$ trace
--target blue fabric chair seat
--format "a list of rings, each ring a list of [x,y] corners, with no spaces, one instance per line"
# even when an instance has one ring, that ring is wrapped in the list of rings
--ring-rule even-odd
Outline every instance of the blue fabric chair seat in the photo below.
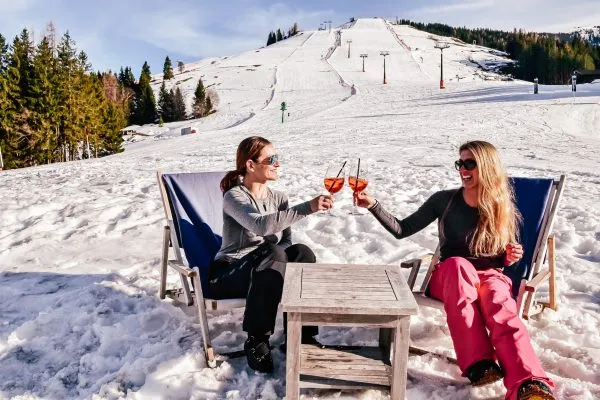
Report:
[[[220,182],[226,172],[204,172],[202,173],[189,173],[163,174],[163,178],[167,191],[174,220],[174,228],[179,242],[184,251],[189,267],[199,269],[202,289],[205,298],[212,298],[208,283],[209,266],[212,262],[222,243],[222,237],[223,217],[222,213],[223,197],[220,187]]]
[[[516,298],[518,294],[521,280],[531,278],[534,261],[536,244],[542,228],[545,212],[553,185],[553,179],[545,179],[523,178],[519,177],[510,179],[514,189],[516,204],[519,211],[522,217],[519,233],[519,241],[522,245],[524,250],[523,258],[512,266],[505,268],[504,273],[511,278],[513,285],[513,296]]]

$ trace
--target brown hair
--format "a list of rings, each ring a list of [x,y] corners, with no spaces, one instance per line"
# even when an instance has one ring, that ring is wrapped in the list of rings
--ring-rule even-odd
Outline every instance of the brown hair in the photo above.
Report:
[[[490,143],[483,141],[470,141],[460,146],[459,153],[467,149],[473,154],[479,170],[478,202],[479,222],[470,243],[470,248],[475,256],[497,255],[503,251],[508,243],[515,242],[518,238],[518,227],[520,219],[520,215],[514,203],[514,192],[503,169],[497,149]]]
[[[246,175],[246,162],[249,160],[256,160],[259,156],[264,147],[272,143],[263,137],[253,136],[242,140],[238,146],[236,156],[236,169],[228,172],[221,181],[220,186],[223,193],[224,194],[239,183],[239,177]]]

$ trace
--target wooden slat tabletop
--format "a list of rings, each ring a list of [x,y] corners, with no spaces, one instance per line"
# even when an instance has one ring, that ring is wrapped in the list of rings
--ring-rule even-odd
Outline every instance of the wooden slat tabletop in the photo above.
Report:
[[[355,314],[386,315],[412,315],[417,313],[418,306],[398,266],[390,265],[365,265],[288,263],[287,267],[282,302],[284,312],[293,312]]]

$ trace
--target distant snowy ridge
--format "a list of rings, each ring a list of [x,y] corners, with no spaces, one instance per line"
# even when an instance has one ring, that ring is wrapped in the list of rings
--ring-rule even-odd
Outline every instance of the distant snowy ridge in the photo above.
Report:
[[[573,34],[580,37],[585,40],[595,45],[600,46],[600,26],[595,26],[593,27],[578,27],[576,31]]]

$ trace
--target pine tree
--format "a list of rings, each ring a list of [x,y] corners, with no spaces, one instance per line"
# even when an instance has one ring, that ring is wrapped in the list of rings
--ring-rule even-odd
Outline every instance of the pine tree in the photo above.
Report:
[[[279,29],[277,29],[276,36],[276,41],[278,42],[283,40],[283,36],[281,30]]]
[[[274,33],[275,32],[271,31],[268,36],[267,45],[268,46],[276,42],[276,38]]]
[[[121,68],[118,77],[119,82],[125,87],[128,88],[135,89],[135,79],[133,75],[132,71],[130,67],[125,67],[125,69]]]
[[[149,64],[145,62],[142,68],[141,74],[138,82],[135,105],[134,117],[135,123],[140,124],[154,123],[157,118],[156,104],[154,95],[150,85],[151,76]]]
[[[297,22],[295,22],[292,27],[291,30],[290,36],[294,36],[298,34],[299,32],[299,27]]]
[[[164,81],[159,91],[158,110],[163,121],[166,122],[171,122],[175,120],[174,113],[173,99],[170,93],[166,90]]]
[[[116,153],[123,151],[122,146],[123,139],[119,132],[127,123],[129,111],[127,106],[128,102],[127,91],[130,90],[121,86],[116,78],[110,74],[104,74],[99,86],[103,91],[101,112],[99,116],[99,125],[93,135],[92,146],[95,157]]]
[[[9,61],[9,65],[17,69],[19,73],[19,79],[18,83],[19,89],[19,105],[22,107],[26,107],[26,101],[29,96],[30,83],[32,71],[33,45],[27,30],[23,29],[20,35],[15,38],[12,45],[11,54]]]
[[[182,60],[178,61],[178,70],[180,74],[184,72],[185,65]]]
[[[167,80],[173,78],[174,76],[172,65],[170,58],[167,56],[165,59],[163,69],[163,80]]]
[[[119,131],[127,122],[129,98],[125,88],[117,79],[120,75],[109,73],[94,73],[84,51],[78,52],[67,31],[57,46],[53,46],[53,29],[49,29],[49,37],[43,36],[34,50],[28,32],[24,31],[16,38],[9,50],[4,37],[0,35],[0,141],[6,168],[24,167],[44,163],[72,160],[122,151]],[[120,77],[125,79],[127,70],[121,70]]]
[[[132,72],[131,67],[127,66],[124,70],[122,67],[118,75],[118,79],[119,83],[124,90],[124,100],[127,106],[128,112],[127,118],[129,123],[135,123],[135,106],[136,94],[137,88],[135,83],[135,79]]]
[[[29,106],[31,87],[33,47],[28,31],[24,29],[19,36],[15,37],[8,55],[8,70],[9,84],[11,87],[9,100],[13,111],[10,123],[10,129],[7,134],[6,144],[12,154],[13,167],[19,167],[31,165],[32,153],[30,149],[30,142],[32,134],[28,124],[28,120],[30,115]]]
[[[56,90],[56,62],[51,44],[48,38],[44,37],[37,47],[33,64],[31,88],[31,99],[29,103],[31,114],[28,122],[31,127],[32,135],[30,139],[30,146],[35,154],[36,163],[49,163],[53,161],[56,155],[55,152],[57,148],[57,138],[55,134],[56,127],[59,123],[59,107]]]
[[[192,114],[194,118],[200,118],[204,116],[206,111],[206,96],[204,86],[201,78],[200,77],[194,94],[194,102],[192,108]]]
[[[12,123],[14,111],[12,108],[12,97],[11,92],[15,90],[15,86],[10,84],[8,60],[8,46],[5,38],[0,33],[0,150],[2,151],[4,168],[11,168],[13,162],[12,158],[14,157],[12,149],[9,145],[10,141],[10,132],[12,132]]]
[[[171,93],[173,97],[174,113],[175,121],[181,121],[187,119],[186,107],[184,99],[181,91],[178,85],[174,92],[171,89]]]
[[[59,113],[59,125],[56,132],[59,149],[59,161],[69,161],[75,159],[75,150],[80,139],[76,118],[77,110],[77,99],[79,88],[79,74],[77,70],[77,53],[74,42],[71,38],[67,31],[62,37],[57,48],[57,96],[60,104]]]

